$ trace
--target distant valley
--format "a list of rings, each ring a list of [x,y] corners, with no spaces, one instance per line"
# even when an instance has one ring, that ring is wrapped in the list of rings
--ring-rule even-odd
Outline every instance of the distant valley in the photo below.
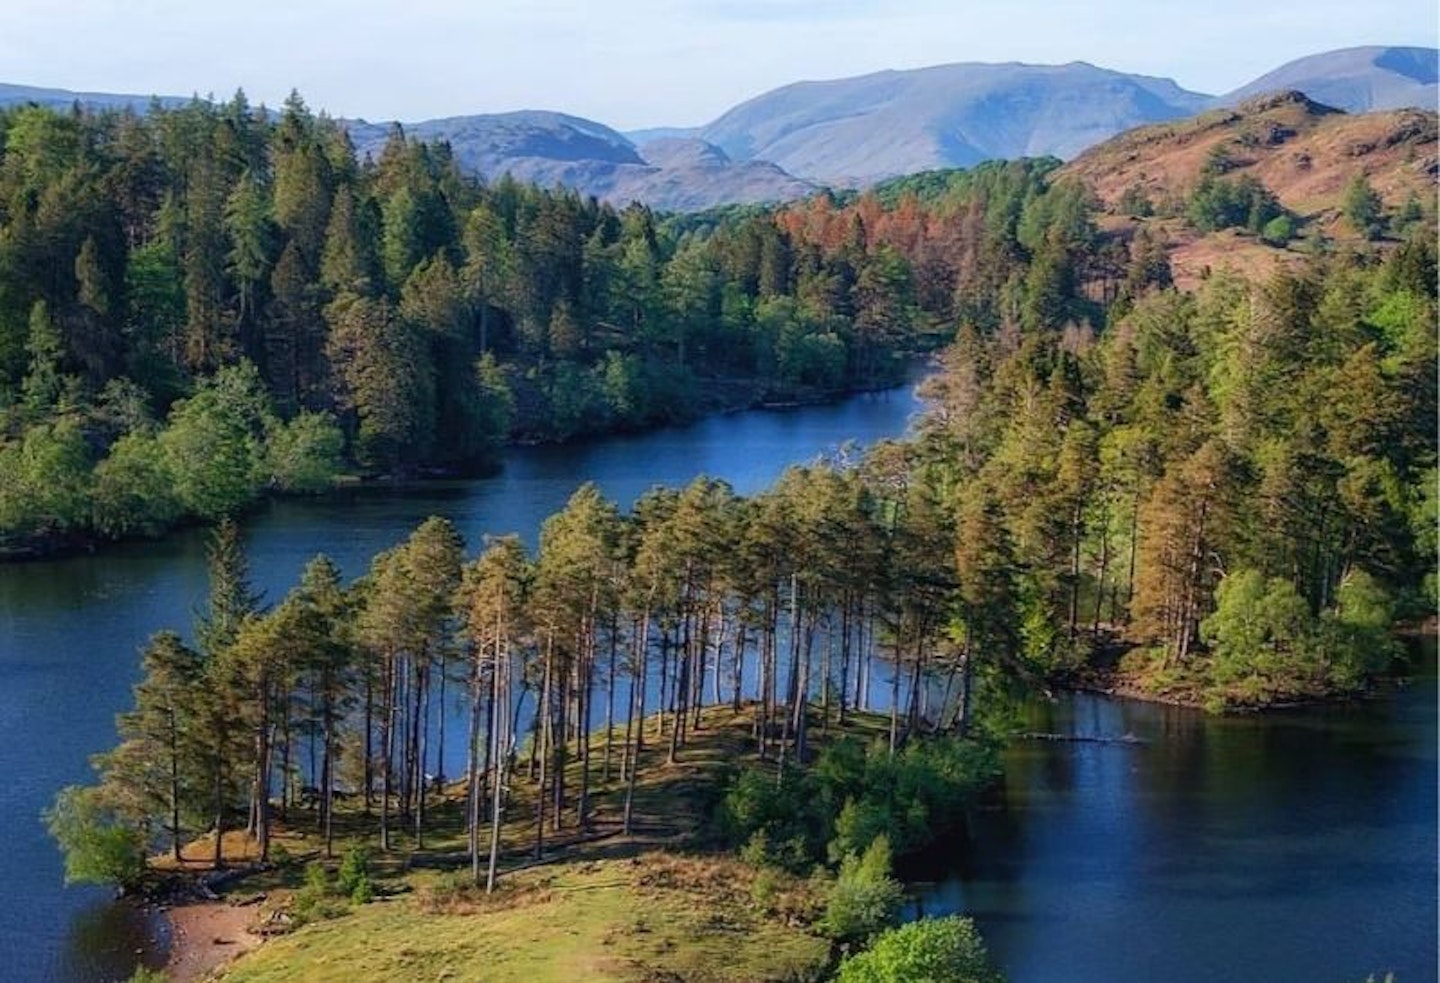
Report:
[[[1435,110],[1437,97],[1437,49],[1425,47],[1360,47],[1324,53],[1290,62],[1220,97],[1185,90],[1171,80],[1117,72],[1081,62],[1059,65],[961,63],[824,81],[799,82],[756,96],[700,127],[656,127],[623,133],[595,121],[554,112],[530,111],[462,116],[403,124],[408,137],[448,142],[462,167],[489,180],[505,174],[546,186],[562,185],[619,205],[638,200],[658,209],[688,211],[723,205],[783,201],[805,196],[823,186],[860,188],[887,178],[941,168],[969,167],[988,159],[1047,156],[1070,160],[1113,136],[1136,127],[1176,120],[1277,90],[1299,90],[1318,103],[1353,113],[1414,107]],[[153,98],[0,84],[0,103],[147,110]],[[395,124],[344,121],[360,153],[378,154]],[[170,95],[158,103],[170,107],[188,100]]]

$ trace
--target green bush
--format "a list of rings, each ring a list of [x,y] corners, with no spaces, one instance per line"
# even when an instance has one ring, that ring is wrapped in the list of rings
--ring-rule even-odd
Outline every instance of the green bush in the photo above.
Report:
[[[337,875],[336,887],[339,894],[350,899],[357,904],[363,904],[373,899],[374,893],[369,874],[369,852],[363,845],[352,844],[345,851]]]
[[[891,876],[891,851],[888,838],[882,834],[876,837],[862,855],[850,853],[842,860],[838,877],[828,893],[826,908],[821,925],[826,934],[839,941],[862,942],[892,923],[903,898],[902,886]]]
[[[125,890],[141,883],[146,871],[143,836],[138,830],[121,822],[102,800],[98,789],[71,785],[61,791],[43,817],[49,831],[59,844],[64,855],[66,883],[116,884]]]
[[[994,749],[981,741],[936,737],[913,742],[893,757],[882,740],[868,746],[850,737],[828,745],[808,773],[789,772],[782,784],[758,769],[743,771],[730,783],[719,810],[719,822],[727,841],[741,849],[742,859],[758,866],[775,866],[799,873],[821,860],[837,863],[848,854],[862,855],[877,836],[885,836],[897,855],[907,855],[925,848],[949,827],[999,771]]]
[[[1294,238],[1296,229],[1294,220],[1289,215],[1283,214],[1272,219],[1265,224],[1261,232],[1262,239],[1267,243],[1274,246],[1283,246]]]
[[[318,862],[306,865],[303,885],[293,896],[290,911],[296,928],[307,923],[336,917],[345,912],[345,905],[335,899],[335,887],[323,865]]]
[[[1211,232],[1232,227],[1242,227],[1258,233],[1272,220],[1284,214],[1283,210],[1272,192],[1253,176],[1246,174],[1234,179],[1206,175],[1192,193],[1187,209],[1187,218],[1201,232]]]
[[[837,983],[999,983],[1003,978],[990,966],[984,945],[972,922],[967,918],[953,916],[939,919],[924,919],[889,930],[878,936],[871,948],[844,962],[837,976]]]

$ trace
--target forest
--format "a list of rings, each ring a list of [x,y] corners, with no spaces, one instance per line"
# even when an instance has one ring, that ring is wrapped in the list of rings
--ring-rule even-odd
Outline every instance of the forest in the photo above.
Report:
[[[876,704],[888,711],[891,755],[916,731],[968,736],[986,706],[1002,716],[1007,693],[1077,676],[1118,646],[1130,671],[1155,693],[1189,692],[1218,707],[1361,693],[1392,665],[1394,620],[1433,606],[1434,505],[1433,364],[1433,257],[1410,245],[1369,266],[1343,259],[1255,286],[1219,279],[1191,297],[1161,290],[1140,299],[1109,331],[963,333],[925,387],[935,407],[914,440],[788,472],[772,490],[748,500],[707,478],[680,490],[656,488],[626,515],[589,485],[546,523],[534,557],[514,537],[488,541],[473,561],[450,523],[432,518],[351,586],[320,556],[291,595],[266,608],[251,592],[236,525],[218,526],[212,553],[211,600],[190,644],[165,631],[147,649],[136,711],[122,720],[123,744],[102,762],[102,791],[147,843],[163,828],[178,851],[182,829],[220,828],[240,815],[264,848],[271,800],[289,798],[302,774],[323,790],[340,780],[372,798],[383,848],[404,828],[423,842],[427,775],[444,754],[426,743],[447,686],[470,706],[470,766],[472,849],[478,859],[483,777],[522,760],[551,824],[586,823],[590,727],[602,726],[604,771],[624,770],[644,735],[634,724],[656,710],[673,758],[704,705],[752,706],[758,753],[805,763],[810,704],[827,720]],[[861,803],[839,816],[901,844],[917,839]],[[571,743],[582,757],[579,787],[566,787],[564,757]]]
[[[657,216],[639,205],[620,211],[562,189],[544,190],[502,179],[489,187],[460,173],[446,146],[407,141],[398,126],[378,160],[357,159],[342,127],[292,97],[277,115],[236,98],[134,114],[16,108],[0,112],[0,546],[19,553],[71,542],[157,533],[178,521],[214,519],[244,509],[268,491],[312,492],[342,476],[454,474],[486,468],[505,441],[551,440],[685,419],[712,408],[808,398],[895,383],[904,371],[903,354],[934,345],[951,313],[952,270],[927,258],[912,267],[897,244],[867,235],[857,216],[839,240],[761,211],[695,219]],[[1017,187],[1004,189],[1010,212],[1042,190],[1024,167]],[[1021,260],[1000,260],[1002,278]]]
[[[1055,685],[1098,685],[1219,710],[1368,695],[1398,661],[1395,625],[1433,613],[1436,597],[1436,248],[1433,228],[1368,201],[1356,236],[1255,281],[1220,272],[1189,293],[1174,289],[1164,246],[1146,231],[1102,232],[1096,202],[1046,160],[994,164],[780,206],[663,217],[500,180],[491,187],[461,176],[444,148],[393,138],[378,161],[356,161],[341,128],[293,99],[273,118],[237,100],[134,116],[20,110],[0,115],[0,536],[15,544],[56,536],[152,534],[188,517],[214,521],[209,602],[191,634],[155,634],[118,748],[98,759],[99,783],[62,792],[49,818],[79,879],[139,879],[147,851],[210,835],[219,867],[225,829],[244,829],[266,860],[274,821],[306,799],[329,856],[336,814],[360,809],[380,851],[424,848],[449,740],[466,748],[463,818],[471,879],[494,887],[508,796],[523,785],[537,840],[589,825],[595,788],[619,781],[627,833],[642,750],[681,760],[711,707],[747,715],[750,749],[768,770],[730,775],[713,831],[757,866],[885,882],[891,861],[922,850],[987,787],[1018,696]],[[628,513],[587,485],[546,523],[534,552],[512,536],[467,545],[449,521],[433,517],[351,583],[322,555],[287,596],[268,603],[251,590],[237,517],[267,491],[323,491],[341,474],[421,474],[474,468],[508,439],[552,439],[685,417],[703,409],[696,393],[743,383],[776,398],[892,383],[908,352],[945,344],[921,389],[930,409],[909,439],[797,468],[751,499],[710,478],[644,495]],[[812,742],[814,733],[875,712],[886,720],[874,743]],[[1213,179],[1197,187],[1193,222],[1208,223]],[[447,708],[459,702],[469,726],[446,735]]]

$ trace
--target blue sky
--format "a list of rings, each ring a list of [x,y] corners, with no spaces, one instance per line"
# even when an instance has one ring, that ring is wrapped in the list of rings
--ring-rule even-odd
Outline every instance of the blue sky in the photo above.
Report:
[[[958,61],[1066,62],[1080,60],[1119,70],[1172,77],[1187,88],[1216,93],[1229,90],[1290,59],[1329,49],[1364,44],[1437,44],[1440,20],[1434,0],[1210,0],[1176,3],[1166,0],[754,0],[400,0],[4,0],[0,13],[0,81],[90,90],[227,96],[242,85],[253,101],[275,105],[296,87],[311,105],[337,115],[406,120],[524,108],[556,109],[621,127],[704,124],[734,103],[788,82]]]

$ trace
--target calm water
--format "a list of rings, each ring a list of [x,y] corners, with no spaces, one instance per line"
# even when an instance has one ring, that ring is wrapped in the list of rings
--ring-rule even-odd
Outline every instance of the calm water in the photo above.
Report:
[[[37,817],[61,786],[90,779],[89,756],[115,743],[114,714],[128,707],[139,666],[138,649],[152,632],[169,625],[186,631],[205,595],[204,535],[191,529],[156,543],[129,544],[89,557],[0,567],[0,826],[8,837],[0,856],[0,981],[95,982],[128,977],[149,934],[129,909],[111,904],[105,890],[63,887],[61,859]],[[715,417],[691,426],[564,447],[529,448],[512,451],[494,479],[365,490],[319,501],[278,502],[245,524],[254,580],[272,600],[285,594],[311,556],[326,551],[350,578],[364,572],[373,554],[400,541],[429,514],[445,515],[457,524],[475,550],[484,534],[519,533],[533,544],[542,520],[562,506],[580,483],[592,479],[625,508],[655,484],[683,485],[702,473],[727,480],[741,493],[759,492],[787,466],[837,452],[848,440],[863,443],[900,435],[918,406],[907,390],[852,398],[838,405]],[[452,736],[449,771],[457,772],[464,753]]]
[[[1153,742],[1144,748],[1082,744],[1030,744],[1009,754],[1006,809],[980,815],[968,868],[928,895],[927,911],[961,907],[975,914],[1013,983],[1134,980],[1344,983],[1377,969],[1397,969],[1402,983],[1435,981],[1436,721],[1433,678],[1386,704],[1350,711],[1233,721],[1085,696],[1035,708],[1035,729],[1109,735],[1132,732]],[[205,593],[202,534],[192,530],[156,543],[127,545],[90,557],[0,568],[0,816],[10,849],[0,851],[0,981],[109,981],[128,976],[148,928],[101,890],[62,887],[60,858],[36,817],[61,785],[89,779],[88,756],[114,743],[114,714],[128,706],[138,669],[137,648],[160,626],[187,628]],[[724,478],[745,494],[765,487],[789,464],[834,451],[844,442],[899,435],[916,405],[899,392],[828,407],[719,417],[688,427],[570,447],[515,450],[495,479],[357,491],[322,501],[277,503],[245,524],[255,580],[274,599],[285,593],[313,553],[325,551],[353,577],[430,513],[452,518],[475,549],[483,533],[519,532],[533,544],[540,523],[588,479],[626,506],[655,483],[679,485],[702,473]],[[452,735],[449,770],[454,771],[462,753]]]
[[[1037,731],[1092,736],[1136,735],[1148,745],[1025,743],[1006,753],[1006,808],[978,815],[964,868],[924,897],[925,911],[971,913],[1011,982],[1151,980],[1182,983],[1357,983],[1392,970],[1400,983],[1433,983],[1437,978],[1437,776],[1435,648],[1433,638],[1417,649],[1422,675],[1386,703],[1256,718],[1212,718],[1190,711],[1078,694],[1030,710]]]

